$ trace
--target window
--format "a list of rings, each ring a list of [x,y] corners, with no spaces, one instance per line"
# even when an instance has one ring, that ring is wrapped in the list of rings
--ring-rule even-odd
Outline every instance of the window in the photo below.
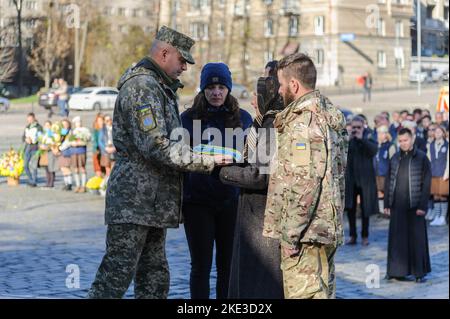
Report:
[[[217,34],[219,38],[224,38],[225,36],[225,27],[223,23],[219,22],[217,25]]]
[[[323,66],[324,62],[324,50],[322,49],[316,49],[315,52],[315,56],[316,66]]]
[[[208,40],[209,36],[209,25],[205,23],[204,25],[203,23],[203,32],[202,37],[204,40]]]
[[[264,0],[264,3],[267,5],[272,5],[273,4],[273,0]]]
[[[433,19],[433,14],[435,7],[435,5],[428,5],[426,9],[426,18],[429,19]]]
[[[219,0],[218,3],[220,8],[223,8],[225,5],[225,0]]]
[[[324,33],[324,16],[318,16],[314,18],[314,29],[315,35],[323,35]]]
[[[394,49],[394,52],[396,64],[397,69],[400,65],[401,70],[405,68],[405,62],[403,48],[401,47],[399,47]]]
[[[191,2],[190,6],[191,10],[198,10],[203,9],[209,7],[209,1],[207,0],[191,0]]]
[[[396,21],[395,28],[395,33],[397,38],[404,37],[404,33],[403,22],[401,21]]]
[[[289,36],[297,36],[298,32],[298,16],[291,16],[289,19]]]
[[[386,35],[385,28],[385,22],[382,18],[378,19],[377,24],[377,35],[381,36],[385,36]]]
[[[113,8],[108,6],[104,8],[104,13],[106,16],[110,16],[113,15]]]
[[[127,33],[128,31],[128,26],[126,25],[119,25],[118,28],[119,32],[123,33]]]
[[[36,27],[36,23],[34,19],[29,19],[31,20],[26,20],[25,23],[26,28],[31,29]]]
[[[174,5],[174,8],[175,12],[179,12],[181,8],[181,4],[179,0],[176,0],[173,5]]]
[[[195,22],[190,24],[190,33],[192,36],[192,38],[196,40],[203,39],[205,40],[208,39],[208,35],[209,31],[208,25],[200,22]]]
[[[26,1],[25,4],[25,8],[29,10],[35,10],[37,9],[37,5],[36,1]]]
[[[378,51],[377,54],[377,64],[379,68],[386,68],[386,53],[383,51]]]
[[[264,33],[265,37],[269,37],[273,36],[274,32],[273,31],[273,21],[272,19],[268,19],[265,21],[265,25],[264,27],[265,31]]]
[[[264,59],[265,63],[264,61],[265,64],[271,61],[273,61],[273,52],[271,51],[266,51],[264,54]]]
[[[132,11],[132,15],[133,17],[137,17],[141,16],[141,10],[139,9],[133,9]]]
[[[124,8],[118,8],[118,15],[121,16],[125,16],[126,14],[126,9]]]

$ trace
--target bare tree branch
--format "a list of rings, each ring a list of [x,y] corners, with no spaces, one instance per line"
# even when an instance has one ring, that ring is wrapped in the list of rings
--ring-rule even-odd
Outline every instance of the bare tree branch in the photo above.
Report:
[[[15,59],[15,47],[7,45],[7,43],[0,43],[0,82],[11,82],[18,69],[17,61],[16,63]],[[4,29],[0,31],[0,39],[3,39],[7,37],[7,31],[8,30]]]

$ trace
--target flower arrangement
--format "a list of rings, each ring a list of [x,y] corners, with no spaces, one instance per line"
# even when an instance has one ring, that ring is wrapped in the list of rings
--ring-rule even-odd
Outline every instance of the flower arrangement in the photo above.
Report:
[[[59,122],[55,122],[51,127],[49,130],[46,130],[38,135],[38,142],[43,145],[50,147],[56,147],[60,145],[61,145],[61,141],[62,137],[61,132],[62,128],[62,124]]]
[[[88,143],[91,139],[91,133],[89,129],[85,127],[79,127],[74,129],[73,129],[72,133],[69,138],[69,141],[72,142],[76,141],[79,142]]]
[[[23,173],[24,167],[23,152],[19,151],[19,152],[15,151],[12,147],[10,150],[3,154],[0,158],[0,176],[10,177],[16,179]]]

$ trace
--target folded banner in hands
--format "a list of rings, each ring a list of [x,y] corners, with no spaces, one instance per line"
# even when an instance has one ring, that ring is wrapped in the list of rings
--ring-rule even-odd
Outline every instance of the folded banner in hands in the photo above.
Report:
[[[242,156],[240,152],[235,149],[231,148],[215,146],[213,145],[203,144],[199,144],[193,148],[193,151],[200,154],[215,155],[228,155],[233,157],[233,158],[236,162],[240,162],[242,158]]]

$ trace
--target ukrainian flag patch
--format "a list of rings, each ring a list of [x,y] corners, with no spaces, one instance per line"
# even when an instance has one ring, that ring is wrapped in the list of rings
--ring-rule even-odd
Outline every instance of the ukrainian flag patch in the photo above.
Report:
[[[296,150],[306,150],[307,146],[306,148],[306,143],[296,143]]]
[[[157,127],[156,122],[152,107],[149,105],[142,105],[137,108],[138,115],[139,119],[140,127],[144,132],[152,131],[151,130]]]

